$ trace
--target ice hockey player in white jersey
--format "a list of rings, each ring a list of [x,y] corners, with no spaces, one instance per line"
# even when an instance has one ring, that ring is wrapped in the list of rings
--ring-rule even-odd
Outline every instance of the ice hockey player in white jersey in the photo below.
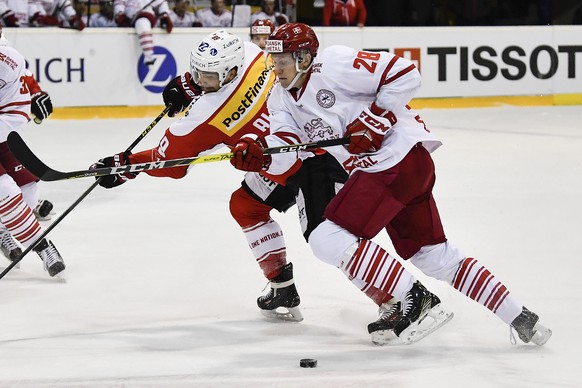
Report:
[[[413,63],[390,53],[360,51],[344,46],[331,46],[318,53],[319,42],[312,28],[302,23],[288,23],[276,29],[269,37],[265,49],[271,56],[278,81],[273,88],[267,102],[270,114],[271,134],[255,142],[244,139],[235,147],[232,162],[237,168],[244,169],[244,163],[250,159],[265,167],[265,173],[277,174],[285,171],[295,158],[292,153],[269,157],[262,154],[263,145],[276,146],[347,137],[350,144],[326,149],[350,172],[350,178],[326,208],[323,222],[311,234],[309,242],[315,257],[341,269],[350,280],[380,306],[380,318],[367,327],[375,343],[411,342],[430,333],[447,321],[453,315],[440,307],[440,301],[416,280],[399,261],[372,240],[382,229],[386,230],[398,255],[413,264],[428,276],[447,282],[460,292],[486,307],[517,332],[522,341],[543,345],[551,335],[551,331],[540,324],[538,316],[526,308],[481,262],[464,254],[446,238],[432,191],[435,180],[434,165],[430,154],[442,144],[427,128],[418,114],[407,105],[420,87],[420,75]]]
[[[0,0],[0,17],[2,18],[1,22],[3,26],[8,27],[23,27],[28,26],[28,5],[26,1],[18,0]]]
[[[35,242],[44,231],[32,212],[37,203],[37,183],[38,179],[25,169],[21,165],[12,153],[7,144],[7,136],[12,131],[19,131],[30,121],[31,109],[31,100],[30,85],[37,83],[31,79],[31,74],[27,71],[24,58],[17,50],[7,45],[7,41],[2,38],[2,31],[0,27],[0,224],[0,248],[5,256],[12,261],[17,259],[22,251],[16,241],[26,247]],[[61,256],[51,241],[44,238],[33,249],[40,257],[50,276],[54,276],[65,269],[65,265]]]
[[[232,21],[233,16],[231,12],[225,9],[225,4],[224,0],[211,0],[211,7],[199,10],[196,14],[197,19],[201,23],[202,27],[231,27]]]
[[[71,0],[28,0],[29,26],[37,27],[52,26],[57,26],[65,28],[72,28],[80,31],[84,29],[86,24],[83,20],[83,15],[77,15],[76,11],[72,4]]]
[[[138,41],[144,57],[144,63],[150,65],[154,63],[154,44],[152,28],[159,21],[161,27],[166,29],[167,34],[172,32],[173,24],[169,14],[169,7],[166,0],[114,0],[114,9],[115,21],[119,27],[134,27],[138,37]]]

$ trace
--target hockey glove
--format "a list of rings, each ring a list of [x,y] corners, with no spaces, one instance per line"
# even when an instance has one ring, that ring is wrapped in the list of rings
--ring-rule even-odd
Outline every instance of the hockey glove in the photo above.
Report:
[[[12,10],[8,10],[1,15],[1,16],[3,20],[6,27],[20,27],[19,22],[15,15],[15,14]]]
[[[357,118],[346,127],[345,137],[350,137],[350,142],[347,147],[349,152],[353,154],[357,154],[375,152],[381,147],[384,137],[391,127],[390,122],[387,118],[374,114],[366,107]]]
[[[116,23],[118,27],[130,27],[130,19],[123,13],[118,13],[115,17],[115,23]]]
[[[202,93],[202,89],[192,81],[190,73],[188,72],[175,78],[167,84],[162,94],[164,103],[167,107],[170,103],[172,106],[168,112],[168,116],[173,117],[187,108],[194,98]]]
[[[82,19],[82,17],[78,15],[74,15],[76,16],[71,17],[69,21],[70,26],[77,30],[82,31],[86,26]]]
[[[49,117],[53,111],[53,107],[51,99],[49,95],[46,92],[42,91],[33,95],[31,99],[31,112],[35,117],[35,123],[40,124],[41,121]]]
[[[50,15],[41,15],[40,12],[36,12],[30,19],[29,21],[29,25],[32,26],[56,26],[60,23],[57,17]]]
[[[160,26],[165,29],[166,29],[167,33],[171,33],[173,28],[173,23],[170,17],[167,13],[163,13],[160,17]]]
[[[130,152],[123,152],[112,156],[103,158],[98,161],[89,168],[92,169],[107,167],[119,167],[125,165],[130,164],[129,159]],[[137,173],[125,172],[127,173],[120,174],[103,176],[101,180],[99,181],[99,185],[105,188],[111,188],[116,187],[137,176]],[[96,179],[100,179],[97,176]]]
[[[238,140],[238,142],[233,149],[233,157],[229,162],[237,169],[245,171],[252,171],[256,172],[267,169],[271,162],[271,156],[262,154],[265,147],[266,149],[264,139],[261,138],[255,139],[244,137]]]

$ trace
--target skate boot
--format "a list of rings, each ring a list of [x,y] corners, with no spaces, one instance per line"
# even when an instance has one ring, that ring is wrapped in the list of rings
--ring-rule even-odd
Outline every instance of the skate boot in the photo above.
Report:
[[[270,319],[301,322],[303,318],[298,306],[301,302],[295,286],[293,276],[293,267],[292,263],[288,263],[283,268],[280,274],[276,277],[270,280],[271,289],[266,295],[262,296],[257,299],[257,304],[264,316]]]
[[[37,220],[44,221],[49,220],[51,219],[50,215],[52,214],[53,205],[50,201],[42,199],[39,199],[36,206],[33,211],[33,213],[37,219]]]
[[[387,345],[410,344],[418,341],[435,331],[452,319],[453,313],[446,310],[441,306],[440,299],[425,288],[421,283],[417,281],[406,295],[404,301],[395,303],[391,306],[381,307],[379,320],[368,325],[368,330],[372,338],[372,342],[378,345]]]
[[[0,248],[5,257],[12,262],[18,259],[22,253],[22,251],[10,233],[5,229],[0,230]]]
[[[552,335],[552,331],[539,323],[539,317],[524,306],[520,315],[515,318],[511,324],[511,328],[515,329],[520,339],[525,343],[531,342],[539,346],[543,346]]]
[[[49,274],[52,277],[60,273],[65,269],[65,265],[63,260],[60,254],[55,247],[53,243],[49,240],[43,239],[33,250],[39,255],[44,264],[44,268]]]

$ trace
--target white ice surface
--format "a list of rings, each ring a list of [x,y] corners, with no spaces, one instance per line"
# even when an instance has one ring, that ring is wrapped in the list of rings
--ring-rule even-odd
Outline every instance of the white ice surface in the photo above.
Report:
[[[295,209],[274,216],[283,226],[302,304],[304,322],[275,324],[264,320],[254,303],[266,283],[228,209],[229,194],[238,187],[243,176],[226,162],[197,165],[186,178],[178,181],[144,176],[111,191],[98,187],[49,235],[66,260],[66,284],[50,280],[36,254],[27,255],[20,266],[0,281],[0,387],[393,387],[582,387],[581,295],[582,177],[582,107],[497,108],[420,111],[423,119],[446,144],[433,154],[437,167],[436,197],[448,238],[470,255],[478,258],[555,333],[545,347],[509,343],[509,328],[494,315],[445,284],[426,277],[407,265],[456,315],[448,325],[415,345],[396,347],[376,347],[370,341],[365,326],[376,318],[376,307],[336,269],[316,260],[302,238]],[[147,126],[152,119],[68,121],[47,120],[42,126],[30,124],[23,136],[31,147],[50,167],[66,171],[86,168],[98,158],[124,150]],[[54,202],[57,216],[92,184],[92,178],[40,184],[41,196]],[[171,119],[165,118],[135,150],[154,147]],[[300,358],[318,358],[317,369],[300,369]],[[389,241],[382,233],[376,240],[392,251]]]

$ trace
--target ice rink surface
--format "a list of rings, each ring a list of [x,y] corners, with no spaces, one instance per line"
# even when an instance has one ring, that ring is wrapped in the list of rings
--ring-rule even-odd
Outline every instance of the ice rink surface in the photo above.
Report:
[[[23,259],[20,270],[15,269],[0,281],[0,387],[448,387],[581,387],[580,329],[582,297],[580,237],[582,233],[582,107],[507,107],[453,110],[420,110],[422,118],[445,144],[433,154],[437,167],[436,197],[448,238],[468,255],[478,258],[555,333],[545,347],[510,343],[509,327],[486,309],[458,293],[448,285],[428,278],[406,264],[456,315],[448,325],[413,346],[376,347],[371,342],[365,326],[377,318],[376,306],[348,281],[339,270],[316,260],[302,238],[295,208],[273,217],[283,225],[305,320],[300,323],[274,323],[264,320],[254,302],[267,285],[228,209],[229,194],[239,186],[243,175],[225,162],[197,165],[180,181],[142,176],[114,190],[96,189],[49,234],[66,261],[66,284],[50,280],[34,252]],[[152,119],[69,121],[48,120],[40,126],[29,124],[23,137],[42,160],[54,168],[65,171],[83,169],[101,157],[124,150],[147,126]],[[41,196],[54,202],[57,216],[91,185],[92,178],[40,184]],[[155,146],[172,119],[166,118],[136,147],[137,151]],[[318,358],[317,369],[299,368],[301,358]],[[375,239],[393,253],[389,240],[383,233]]]

